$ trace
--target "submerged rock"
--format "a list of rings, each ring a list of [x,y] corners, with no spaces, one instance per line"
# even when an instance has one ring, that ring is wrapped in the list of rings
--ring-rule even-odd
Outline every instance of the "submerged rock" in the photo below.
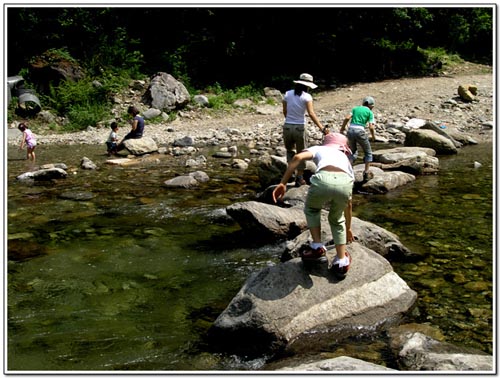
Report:
[[[334,371],[397,371],[380,365],[379,365],[346,356],[339,357],[323,360],[316,362],[298,365],[298,366],[277,369],[277,371],[317,371],[317,372]]]
[[[52,168],[48,169],[42,169],[34,171],[24,173],[18,176],[17,175],[17,180],[24,181],[48,181],[54,179],[59,179],[67,177],[67,172],[60,168]]]
[[[389,332],[391,342],[391,346],[397,355],[401,370],[410,371],[493,371],[493,360],[492,356],[476,350],[466,348],[458,347],[454,345],[436,340],[429,336],[420,332],[412,331],[406,328],[398,327]]]

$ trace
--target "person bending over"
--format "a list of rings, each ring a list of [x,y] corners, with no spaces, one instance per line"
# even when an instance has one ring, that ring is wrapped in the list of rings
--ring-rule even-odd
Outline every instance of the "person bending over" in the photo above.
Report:
[[[344,279],[351,263],[351,257],[346,249],[347,242],[352,242],[354,238],[351,228],[352,214],[352,192],[354,181],[354,173],[348,156],[351,152],[348,146],[347,139],[342,133],[330,133],[325,136],[322,145],[310,147],[295,155],[289,164],[281,181],[273,191],[272,195],[275,203],[285,195],[287,182],[299,164],[307,160],[313,160],[317,168],[314,174],[311,178],[311,182],[305,202],[304,211],[312,239],[307,251],[303,252],[301,257],[303,261],[327,261],[325,245],[321,242],[321,211],[325,205],[329,205],[328,220],[335,245],[336,255],[330,269],[338,279]]]

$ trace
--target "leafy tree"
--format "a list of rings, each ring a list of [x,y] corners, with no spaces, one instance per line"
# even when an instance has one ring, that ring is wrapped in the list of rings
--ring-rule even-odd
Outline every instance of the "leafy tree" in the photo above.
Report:
[[[440,49],[491,64],[493,40],[493,7],[483,6],[411,7],[234,7],[91,7],[66,6],[62,7],[8,7],[8,75],[18,74],[32,57],[50,48],[65,49],[86,68],[90,74],[97,77],[104,72],[135,77],[144,74],[149,75],[159,71],[166,71],[182,79],[188,86],[202,88],[217,82],[224,87],[242,86],[252,82],[264,86],[289,82],[303,71],[329,81],[372,80],[389,76],[427,74],[428,58],[422,49]]]

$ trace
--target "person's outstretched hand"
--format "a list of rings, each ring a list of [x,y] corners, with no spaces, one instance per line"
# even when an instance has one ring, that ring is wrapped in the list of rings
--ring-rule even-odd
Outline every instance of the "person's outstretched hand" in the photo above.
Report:
[[[347,241],[348,243],[356,241],[355,240],[353,233],[351,229],[348,229],[347,232]]]
[[[286,191],[286,186],[283,184],[281,183],[273,190],[272,194],[273,200],[275,203],[279,200],[285,195]]]

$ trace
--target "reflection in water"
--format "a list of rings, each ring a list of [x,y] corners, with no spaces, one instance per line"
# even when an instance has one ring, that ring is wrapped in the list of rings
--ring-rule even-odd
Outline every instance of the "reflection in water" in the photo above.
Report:
[[[106,165],[103,146],[53,146],[40,148],[37,164],[65,162],[70,176],[64,180],[29,185],[16,182],[15,177],[27,170],[25,161],[16,159],[15,151],[9,149],[8,174],[8,370],[178,370],[253,370],[261,368],[265,360],[245,361],[237,357],[214,354],[204,340],[207,329],[237,292],[250,273],[270,264],[278,263],[283,247],[279,245],[261,247],[239,236],[239,227],[225,215],[224,208],[232,203],[251,199],[258,187],[252,170],[243,173],[220,167],[220,161],[209,159],[209,166],[204,169],[212,179],[200,190],[170,190],[162,185],[164,181],[186,171],[181,158],[160,159],[154,165],[124,168]],[[393,262],[394,270],[419,294],[413,321],[439,327],[447,341],[492,353],[492,195],[492,147],[483,145],[463,148],[457,156],[441,158],[440,175],[419,177],[415,182],[385,195],[354,195],[354,215],[396,233],[407,247],[423,256],[419,261]],[[321,346],[328,357],[343,354],[390,366],[384,335]],[[98,171],[85,171],[78,168],[83,155],[99,165]],[[474,159],[483,163],[480,169],[472,169]],[[311,356],[320,352],[312,347]]]

